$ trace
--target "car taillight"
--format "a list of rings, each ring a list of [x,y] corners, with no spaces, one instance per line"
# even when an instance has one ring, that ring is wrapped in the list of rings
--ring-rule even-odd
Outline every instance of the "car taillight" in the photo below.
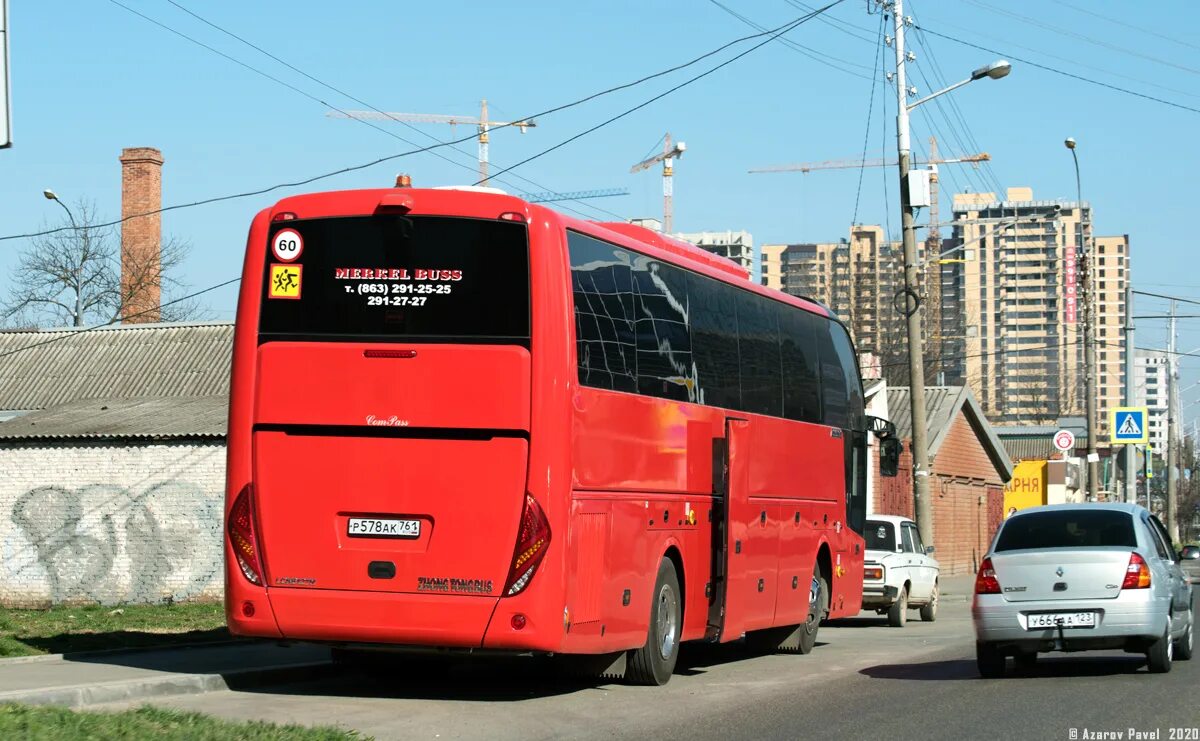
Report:
[[[547,550],[551,535],[548,521],[543,511],[534,498],[527,494],[521,518],[520,530],[505,588],[505,595],[510,596],[518,594],[528,585]]]
[[[1147,564],[1140,555],[1135,552],[1131,554],[1122,586],[1122,589],[1144,589],[1151,587],[1151,574]]]
[[[997,594],[1001,593],[1001,588],[999,583],[992,563],[990,557],[984,559],[981,563],[975,584],[975,594]]]
[[[262,585],[262,571],[255,531],[252,504],[252,487],[248,484],[238,495],[229,514],[228,527],[230,542],[240,569],[247,580],[256,585]]]
[[[884,571],[882,566],[866,566],[864,569],[864,578],[867,580],[882,580]]]

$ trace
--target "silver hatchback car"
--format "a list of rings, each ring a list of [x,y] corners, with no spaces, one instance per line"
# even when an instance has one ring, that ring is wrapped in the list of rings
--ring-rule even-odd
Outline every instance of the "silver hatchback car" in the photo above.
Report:
[[[1194,637],[1193,589],[1182,571],[1163,525],[1143,507],[1127,504],[1099,503],[1050,505],[1023,510],[1004,521],[977,575],[972,609],[979,673],[985,677],[1002,677],[1010,654],[1020,666],[1032,666],[1040,652],[1118,649],[1146,655],[1150,672],[1169,672],[1174,659],[1185,660],[1192,657]]]

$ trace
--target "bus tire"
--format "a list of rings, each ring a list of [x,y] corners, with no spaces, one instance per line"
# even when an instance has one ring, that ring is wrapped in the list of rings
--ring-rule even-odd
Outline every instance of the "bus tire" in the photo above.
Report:
[[[660,686],[669,681],[678,658],[682,621],[682,596],[675,568],[671,560],[664,558],[659,567],[650,605],[650,621],[645,645],[630,652],[625,678],[629,684]]]
[[[810,611],[807,621],[799,627],[795,652],[801,654],[809,654],[815,646],[818,631],[821,623],[828,618],[831,595],[828,577],[818,564],[813,565],[817,583],[816,611]]]

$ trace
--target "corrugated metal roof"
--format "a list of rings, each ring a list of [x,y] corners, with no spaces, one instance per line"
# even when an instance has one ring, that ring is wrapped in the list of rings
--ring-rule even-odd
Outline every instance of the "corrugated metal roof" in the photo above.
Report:
[[[926,415],[928,439],[932,441],[938,437],[937,432],[947,427],[960,402],[959,398],[965,387],[926,386]],[[912,435],[912,427],[910,393],[908,387],[888,387],[888,410],[901,439],[910,439]]]
[[[168,397],[104,400],[81,400],[30,413],[0,424],[0,439],[133,438],[225,437],[227,425],[228,397],[224,394],[186,398]]]
[[[1048,460],[1058,458],[1061,454],[1053,443],[1053,433],[1058,428],[1051,428],[1052,432],[1044,435],[1019,435],[1007,434],[1001,429],[1000,435],[1007,450],[1014,461],[1033,460]],[[1076,437],[1074,454],[1078,456],[1086,455],[1087,448],[1086,437]]]
[[[954,417],[960,409],[964,412],[996,468],[1001,474],[1002,480],[1006,482],[1012,477],[1012,459],[968,387],[931,386],[925,388],[928,450],[931,459],[935,456],[948,434]],[[911,439],[912,432],[910,391],[908,387],[888,388],[888,409],[901,439]]]
[[[0,410],[23,409],[43,409],[83,399],[129,399],[147,397],[190,397],[228,394],[233,330],[233,323],[206,323],[180,324],[162,323],[82,329],[0,332]]]

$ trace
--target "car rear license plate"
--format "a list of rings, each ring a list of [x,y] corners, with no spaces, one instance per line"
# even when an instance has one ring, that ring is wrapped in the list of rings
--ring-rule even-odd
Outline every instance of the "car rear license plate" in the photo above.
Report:
[[[408,519],[375,518],[349,518],[347,534],[352,537],[412,538],[419,538],[421,531],[421,520]]]
[[[1094,628],[1096,623],[1096,613],[1091,611],[1076,612],[1033,613],[1027,616],[1027,630],[1037,630],[1057,627],[1061,624],[1065,628]]]

